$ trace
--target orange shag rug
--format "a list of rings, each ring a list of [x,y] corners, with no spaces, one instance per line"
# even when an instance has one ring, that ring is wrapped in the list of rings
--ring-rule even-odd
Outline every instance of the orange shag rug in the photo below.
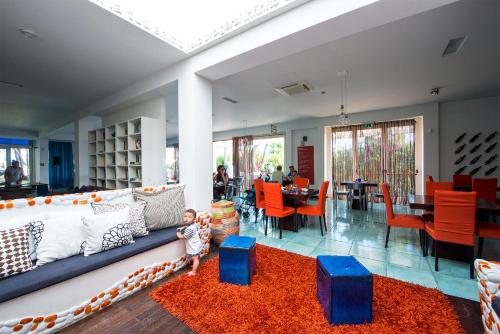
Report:
[[[194,331],[198,333],[347,333],[464,333],[456,314],[444,294],[437,290],[373,274],[373,320],[372,324],[331,326],[326,320],[316,296],[316,259],[310,258],[257,244],[257,271],[250,286],[239,286],[219,283],[218,274],[218,256],[206,261],[201,265],[197,277],[192,277],[184,274],[154,290],[149,295],[169,312],[181,320]]]

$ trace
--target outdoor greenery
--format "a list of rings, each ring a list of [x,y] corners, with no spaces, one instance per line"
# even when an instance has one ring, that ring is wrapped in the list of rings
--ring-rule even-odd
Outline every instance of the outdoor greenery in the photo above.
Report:
[[[263,171],[266,172],[273,172],[278,165],[283,166],[284,162],[284,147],[283,143],[279,142],[280,143],[267,143],[254,145],[254,170],[257,172]]]

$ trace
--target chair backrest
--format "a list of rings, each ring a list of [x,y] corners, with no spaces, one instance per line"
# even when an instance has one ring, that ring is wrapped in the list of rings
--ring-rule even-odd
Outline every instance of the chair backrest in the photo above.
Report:
[[[282,210],[284,206],[283,203],[283,197],[281,187],[282,186],[278,183],[265,183],[263,184],[264,194],[264,198],[266,210],[269,208],[271,209],[275,209]]]
[[[428,196],[434,196],[435,191],[438,190],[443,190],[452,191],[453,189],[453,183],[451,182],[431,182],[427,181],[426,184],[425,195]]]
[[[444,191],[439,190],[435,192],[434,205],[434,228],[436,232],[436,238],[440,241],[448,242],[473,246],[475,243],[476,204],[477,193],[475,192]]]
[[[427,175],[425,179],[426,182],[430,181],[428,182],[433,182],[434,181],[432,175]]]
[[[254,182],[255,195],[256,201],[256,205],[258,205],[264,202],[264,196],[262,193],[264,190],[263,186],[264,184],[264,180],[260,179],[255,179]]]
[[[326,205],[327,192],[329,185],[329,180],[328,182],[327,180],[322,182],[319,192],[318,205],[320,209],[320,210],[324,215],[325,211]]]
[[[309,180],[308,178],[296,177],[294,178],[293,179],[293,184],[297,186],[299,188],[308,188],[309,186]]]
[[[385,183],[382,184],[382,189],[384,197],[384,200],[386,208],[387,221],[389,221],[393,219],[394,218],[394,214],[392,204],[392,200],[390,194],[388,185]]]
[[[453,186],[467,187],[471,187],[472,185],[472,176],[470,175],[455,174],[457,175],[453,175]]]
[[[491,202],[496,202],[497,178],[474,178],[472,186],[472,190],[476,192],[478,198],[481,198]]]

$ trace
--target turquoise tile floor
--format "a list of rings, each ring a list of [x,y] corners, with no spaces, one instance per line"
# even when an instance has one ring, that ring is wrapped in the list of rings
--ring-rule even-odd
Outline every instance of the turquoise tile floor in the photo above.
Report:
[[[340,200],[336,210],[332,201],[328,199],[327,208],[327,217],[328,231],[322,238],[317,218],[310,218],[305,227],[300,229],[298,233],[283,230],[283,238],[279,240],[279,230],[268,227],[268,235],[264,236],[264,225],[259,217],[256,224],[252,213],[249,218],[241,218],[240,235],[255,236],[257,243],[312,257],[320,255],[353,255],[372,272],[381,275],[394,278],[432,288],[437,288],[447,294],[477,301],[479,300],[476,280],[470,280],[468,264],[450,260],[440,259],[440,272],[434,272],[434,260],[433,256],[423,257],[419,243],[418,233],[414,230],[399,228],[392,228],[388,248],[384,248],[386,228],[385,219],[385,209],[383,204],[374,204],[373,210],[363,212],[356,210],[348,210],[345,202]],[[483,255],[488,258],[498,259],[500,254],[500,244],[492,240],[485,240],[484,251]],[[401,213],[414,213],[407,206],[396,206],[395,211]]]

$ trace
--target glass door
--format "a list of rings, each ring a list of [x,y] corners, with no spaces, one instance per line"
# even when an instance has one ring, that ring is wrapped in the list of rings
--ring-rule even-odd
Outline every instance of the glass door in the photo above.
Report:
[[[25,177],[22,181],[22,183],[30,183],[30,150],[29,148],[19,147],[11,147],[10,150],[10,160],[15,160],[19,162],[19,165],[23,170]]]

